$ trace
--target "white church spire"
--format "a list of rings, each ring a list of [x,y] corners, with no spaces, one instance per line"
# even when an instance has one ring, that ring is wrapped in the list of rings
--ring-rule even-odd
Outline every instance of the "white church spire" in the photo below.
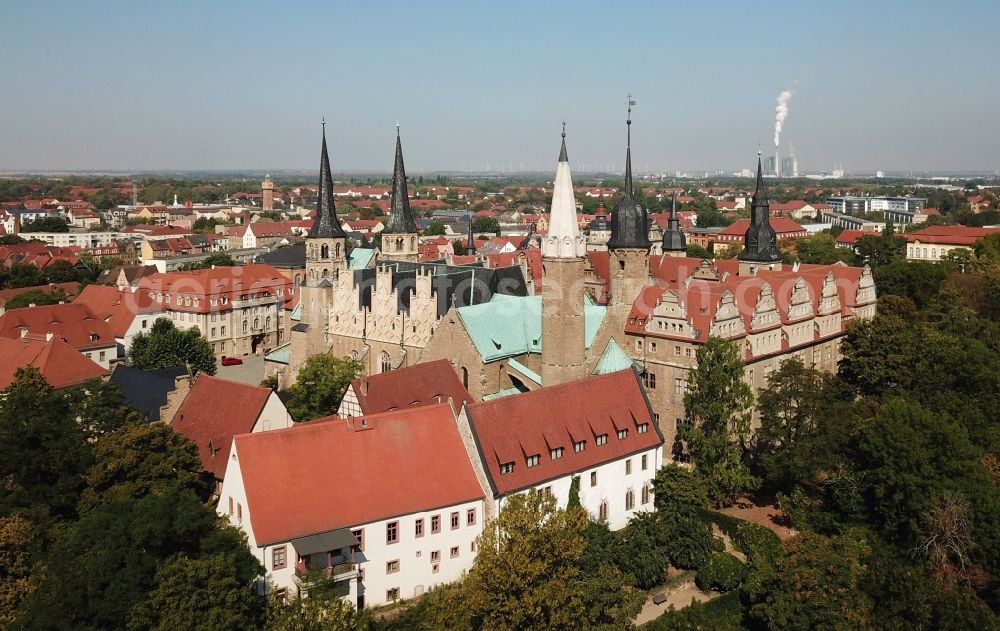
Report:
[[[577,221],[576,204],[565,142],[565,122],[563,122],[562,143],[554,183],[548,233],[542,238],[541,249],[544,258],[578,258],[586,255],[586,237],[580,233]]]

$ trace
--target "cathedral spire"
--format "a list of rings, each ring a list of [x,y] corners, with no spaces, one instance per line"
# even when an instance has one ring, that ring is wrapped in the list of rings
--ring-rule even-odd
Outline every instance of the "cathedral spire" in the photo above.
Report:
[[[320,172],[315,220],[308,236],[312,238],[347,238],[337,217],[333,191],[333,180],[329,161],[327,145],[325,134],[325,118],[322,123],[322,142]]]
[[[760,151],[758,151],[758,163],[756,189],[752,198],[751,215],[750,223],[744,236],[744,248],[738,258],[742,261],[757,263],[773,263],[781,261],[781,254],[777,247],[777,236],[769,221],[769,205],[762,170]]]
[[[636,101],[629,95],[628,102],[626,164],[624,189],[623,194],[613,208],[611,222],[611,236],[607,244],[609,249],[630,248],[640,248],[648,250],[651,244],[648,237],[648,224],[647,211],[635,201],[632,177],[630,142],[631,118],[631,110]]]
[[[397,133],[390,210],[388,221],[384,231],[389,234],[398,233],[416,233],[417,229],[411,213],[408,195],[407,181],[404,164],[398,122],[396,128]]]
[[[673,194],[671,210],[669,214],[667,228],[663,233],[662,242],[662,251],[665,253],[681,253],[686,252],[686,237],[679,227],[679,221],[677,216],[676,203],[676,190]]]
[[[572,258],[583,257],[586,252],[586,238],[580,233],[577,219],[576,204],[565,141],[565,121],[563,125],[561,149],[554,182],[548,232],[542,239],[541,249],[543,257],[552,258]]]

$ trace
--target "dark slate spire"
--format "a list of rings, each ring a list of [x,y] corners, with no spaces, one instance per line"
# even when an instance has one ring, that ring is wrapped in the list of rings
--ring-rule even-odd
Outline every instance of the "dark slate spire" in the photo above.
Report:
[[[563,121],[562,126],[562,142],[558,162],[568,162],[568,157],[565,140],[566,135],[565,128],[565,121]]]
[[[470,217],[468,225],[468,245],[466,249],[466,255],[475,255],[476,251],[475,240],[473,228],[473,217]]]
[[[752,199],[751,218],[750,224],[745,234],[745,246],[738,258],[743,261],[766,263],[772,263],[781,261],[781,254],[777,247],[777,241],[776,234],[769,222],[769,205],[761,165],[760,152],[758,152],[758,163],[756,189]]]
[[[647,211],[635,201],[631,165],[630,144],[631,108],[634,102],[629,95],[627,127],[627,141],[625,179],[623,196],[619,199],[612,211],[611,226],[611,235],[607,245],[608,249],[631,248],[642,248],[647,249],[652,245],[648,238],[647,217]]]
[[[312,238],[347,238],[337,217],[333,191],[333,180],[331,172],[325,135],[325,119],[323,124],[323,131],[320,172],[316,217],[308,236]]]
[[[664,232],[662,240],[662,252],[682,252],[686,251],[686,237],[679,227],[676,208],[676,192],[673,193],[672,206],[668,220],[667,228]]]
[[[386,234],[401,233],[416,233],[417,229],[411,213],[408,196],[407,184],[398,125],[397,126],[397,133],[395,159],[393,178],[393,185],[391,197],[391,205],[388,222],[384,230]]]

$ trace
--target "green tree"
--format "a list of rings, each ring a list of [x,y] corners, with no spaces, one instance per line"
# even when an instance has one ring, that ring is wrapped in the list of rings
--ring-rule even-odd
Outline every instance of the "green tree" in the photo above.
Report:
[[[31,577],[32,561],[31,550],[38,534],[33,524],[17,513],[7,516],[0,516],[0,625],[8,625],[16,619],[15,612],[22,599],[37,587]]]
[[[226,252],[218,252],[210,255],[197,263],[193,263],[182,266],[181,270],[186,271],[202,269],[207,269],[224,266],[231,267],[237,265],[236,261]]]
[[[40,289],[28,291],[18,294],[6,302],[5,309],[9,310],[33,306],[37,306],[57,304],[68,300],[64,291],[58,287],[55,291],[49,292]]]
[[[296,383],[289,388],[287,406],[290,416],[299,421],[309,420],[334,414],[351,381],[361,375],[363,367],[359,361],[344,357],[336,357],[329,355],[314,355],[307,358],[296,378]]]
[[[491,233],[497,235],[499,235],[501,231],[499,221],[494,217],[481,216],[473,218],[472,227],[474,234]]]
[[[15,370],[15,379],[0,397],[0,477],[4,482],[4,491],[0,496],[0,514],[7,515],[20,508],[27,515],[72,517],[75,513],[77,498],[83,486],[85,473],[91,464],[83,430],[75,420],[66,399],[53,391],[36,368],[29,366]]]
[[[149,425],[143,424],[124,427],[102,437],[94,445],[94,463],[87,475],[87,487],[80,498],[80,511],[85,512],[98,505],[160,492],[168,488],[189,490],[203,500],[207,500],[212,490],[212,482],[203,470],[196,445],[166,425]]]
[[[425,236],[431,236],[446,235],[446,230],[444,224],[436,221],[429,223],[422,233]]]
[[[209,374],[216,374],[216,363],[214,353],[210,345],[195,327],[180,331],[168,318],[158,318],[148,333],[141,332],[135,336],[127,355],[134,366],[148,370],[155,370],[183,366],[187,368],[193,375],[202,372]]]
[[[78,422],[90,441],[122,427],[141,423],[143,419],[140,414],[125,403],[121,389],[116,383],[99,379],[91,379],[78,386],[62,391]]]
[[[135,630],[171,631],[179,629],[211,631],[222,630],[240,631],[260,627],[264,611],[263,598],[255,594],[247,582],[242,582],[232,559],[221,553],[194,559],[182,555],[173,557],[160,566],[156,573],[153,587],[145,599],[138,603],[129,616],[128,628]],[[351,628],[330,626],[325,628]]]
[[[820,453],[834,444],[824,432],[823,424],[830,419],[847,419],[851,414],[851,392],[836,376],[806,367],[800,359],[792,358],[782,363],[778,370],[770,375],[767,388],[761,392],[758,405],[760,426],[756,434],[755,463],[764,482],[775,491],[790,492],[802,483],[813,483],[825,461]]]
[[[25,233],[38,232],[51,232],[64,233],[69,232],[69,225],[65,220],[57,216],[48,216],[44,217],[40,217],[34,220],[25,221],[22,225],[21,232]]]
[[[835,238],[830,232],[821,232],[812,236],[799,239],[794,243],[798,260],[804,263],[821,264],[833,264],[839,262],[852,263],[854,259],[853,251],[849,248],[838,247]]]
[[[750,605],[749,618],[764,629],[827,630],[872,628],[873,602],[861,589],[864,572],[863,558],[867,551],[865,544],[846,536],[830,538],[810,533],[804,533],[782,543],[782,554],[773,568],[764,569],[762,579],[762,591]]]
[[[555,508],[555,498],[533,490],[505,498],[504,510],[477,541],[477,555],[473,567],[464,583],[464,601],[472,628],[504,630],[525,629],[573,629],[622,628],[629,624],[641,607],[645,596],[628,586],[628,582],[618,570],[602,565],[595,575],[585,576],[578,565],[585,548],[584,532],[589,522],[583,510],[560,511]]]
[[[339,598],[325,599],[311,597],[307,598],[298,598],[286,603],[276,598],[272,599],[268,607],[265,627],[266,631],[367,631],[373,626],[367,610],[359,612],[350,604]]]
[[[55,283],[72,282],[81,280],[81,274],[74,266],[67,261],[60,259],[53,262],[44,268],[43,272],[48,283]]]
[[[654,494],[654,505],[659,512],[667,512],[683,508],[704,509],[708,507],[708,494],[706,482],[697,470],[679,465],[675,463],[668,463],[658,470],[652,482]]]
[[[696,351],[697,367],[690,373],[688,389],[684,396],[686,424],[679,433],[689,446],[692,461],[707,483],[709,498],[718,505],[734,502],[741,494],[757,489],[760,481],[751,474],[746,464],[750,438],[750,425],[753,396],[750,387],[743,379],[743,362],[736,345],[720,338],[711,337]]]

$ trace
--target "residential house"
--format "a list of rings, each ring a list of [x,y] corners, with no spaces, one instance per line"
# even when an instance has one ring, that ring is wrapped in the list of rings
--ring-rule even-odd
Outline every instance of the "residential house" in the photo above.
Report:
[[[54,338],[60,339],[105,369],[109,368],[112,361],[118,357],[117,344],[111,329],[105,321],[92,312],[87,305],[74,303],[46,305],[6,311],[0,318],[0,337],[15,339],[25,338],[49,341]]]

